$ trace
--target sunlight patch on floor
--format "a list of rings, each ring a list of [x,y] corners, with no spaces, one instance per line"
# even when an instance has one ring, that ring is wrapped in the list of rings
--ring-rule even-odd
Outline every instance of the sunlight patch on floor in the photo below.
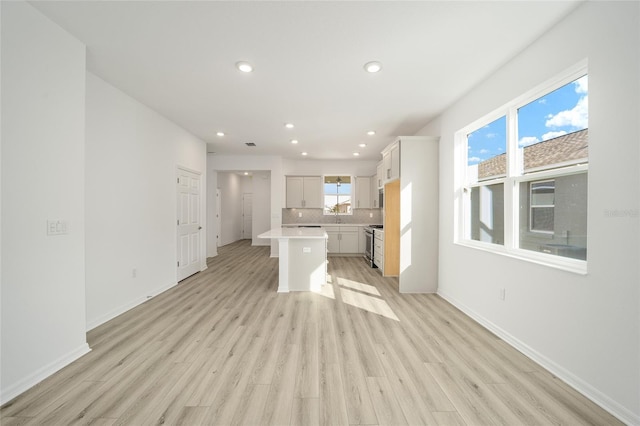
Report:
[[[340,288],[340,292],[343,302],[350,305],[367,311],[372,313],[377,314],[396,321],[399,321],[399,319],[385,300],[374,297],[344,288]]]
[[[333,285],[329,282],[328,282],[324,285],[323,285],[318,289],[312,289],[312,292],[319,295],[335,300],[335,293]]]
[[[376,296],[381,296],[377,288],[371,285],[358,282],[343,278],[337,277],[337,283],[341,286],[346,287],[363,292],[375,295]]]

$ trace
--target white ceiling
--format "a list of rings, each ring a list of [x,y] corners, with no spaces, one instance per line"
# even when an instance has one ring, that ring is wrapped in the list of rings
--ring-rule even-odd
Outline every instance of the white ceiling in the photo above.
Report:
[[[87,45],[87,66],[89,70],[208,142],[208,151],[223,154],[280,155],[286,158],[299,158],[303,150],[313,159],[353,159],[353,152],[359,151],[362,159],[378,159],[380,150],[397,135],[412,135],[471,88],[568,14],[578,3],[574,1],[495,1],[337,2],[161,1],[131,2],[115,1],[31,2],[31,4]],[[364,72],[363,65],[373,59],[382,62],[383,70],[375,75]],[[247,60],[256,68],[251,74],[237,72],[235,62]],[[285,129],[285,122],[294,123],[295,129]],[[378,132],[373,137],[365,135],[369,129]],[[289,142],[293,138],[301,141],[296,147]],[[244,142],[255,142],[256,148],[247,147]],[[359,148],[358,143],[368,143],[367,148]],[[215,136],[221,130],[226,136]]]

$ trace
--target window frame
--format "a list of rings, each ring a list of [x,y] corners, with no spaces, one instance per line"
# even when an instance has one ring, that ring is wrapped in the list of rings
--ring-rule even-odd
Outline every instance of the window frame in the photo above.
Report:
[[[588,63],[586,59],[521,95],[454,133],[454,244],[489,252],[580,274],[587,274],[587,261],[519,248],[519,228],[520,224],[519,211],[520,183],[555,179],[559,177],[588,172],[588,159],[582,159],[556,165],[552,168],[546,167],[523,171],[517,143],[518,129],[518,109],[588,74]],[[468,168],[467,135],[498,119],[506,115],[506,136],[507,140],[506,153],[506,176],[469,183],[467,174]],[[504,241],[502,245],[471,239],[470,204],[471,189],[475,187],[498,184],[504,184]]]
[[[556,178],[551,179],[546,179],[533,181],[529,181],[529,212],[530,210],[529,219],[529,232],[544,234],[549,234],[553,235],[555,231],[553,230],[549,231],[549,230],[534,229],[533,224],[533,210],[540,208],[553,208],[555,211],[555,184]],[[534,205],[533,200],[533,192],[534,190],[533,185],[536,184],[546,183],[547,182],[554,182],[554,204]]]
[[[326,196],[335,196],[337,201],[339,201],[339,197],[348,195],[351,202],[353,202],[354,196],[354,176],[347,174],[333,174],[329,175],[322,175],[322,184],[323,216],[353,216],[354,207],[355,206],[351,205],[350,211],[342,213],[336,212],[327,212],[326,206],[324,204],[325,199],[326,201]],[[349,181],[350,189],[349,194],[331,193],[325,193],[325,186],[326,184],[325,179],[328,177],[349,177]]]

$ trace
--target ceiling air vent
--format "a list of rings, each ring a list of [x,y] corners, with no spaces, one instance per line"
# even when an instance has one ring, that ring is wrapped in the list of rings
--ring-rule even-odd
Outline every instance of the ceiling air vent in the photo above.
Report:
[[[255,147],[256,145],[256,144],[252,142],[248,142],[244,144],[250,147]]]

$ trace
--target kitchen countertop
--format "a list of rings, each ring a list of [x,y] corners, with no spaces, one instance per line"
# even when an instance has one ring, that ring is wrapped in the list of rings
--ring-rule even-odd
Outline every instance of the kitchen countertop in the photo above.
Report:
[[[285,227],[283,228],[275,228],[259,235],[258,238],[271,239],[283,239],[281,238],[290,239],[327,239],[328,236],[325,230],[321,228],[297,228]]]

